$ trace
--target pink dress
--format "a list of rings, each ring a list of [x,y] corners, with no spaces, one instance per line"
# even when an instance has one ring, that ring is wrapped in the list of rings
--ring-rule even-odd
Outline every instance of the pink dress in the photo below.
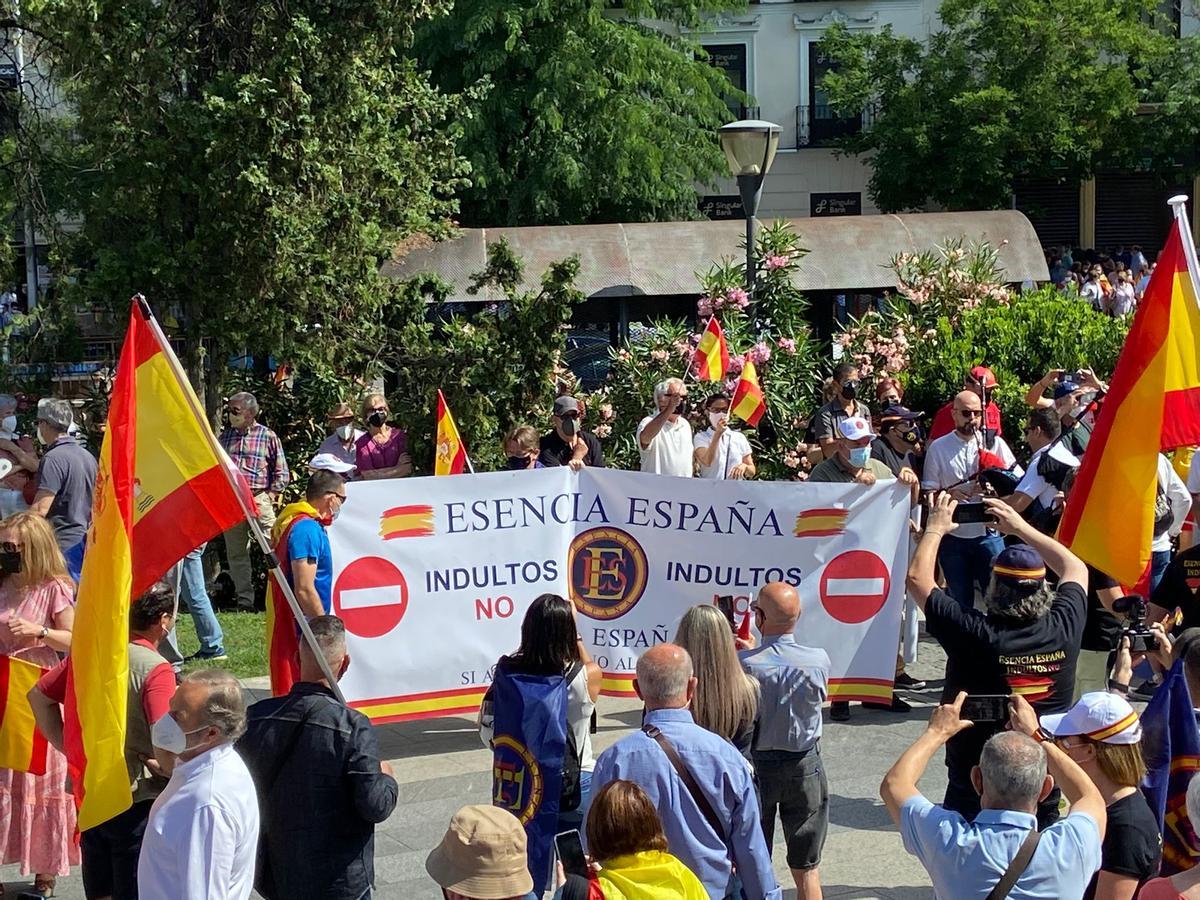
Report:
[[[0,864],[20,863],[22,874],[68,875],[71,865],[80,865],[79,851],[75,841],[76,813],[73,798],[66,788],[67,770],[66,756],[49,746],[46,775],[39,776],[0,768]],[[39,640],[14,637],[7,627],[9,620],[15,616],[53,628],[55,615],[71,605],[73,589],[68,583],[52,581],[22,593],[7,585],[0,585],[0,652],[49,668],[58,663],[58,654]]]

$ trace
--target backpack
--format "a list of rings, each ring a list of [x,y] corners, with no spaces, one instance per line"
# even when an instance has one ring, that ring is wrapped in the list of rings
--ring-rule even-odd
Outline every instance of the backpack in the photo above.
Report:
[[[1156,480],[1156,493],[1154,511],[1153,535],[1157,538],[1169,530],[1172,520],[1172,512],[1169,500],[1160,480]]]

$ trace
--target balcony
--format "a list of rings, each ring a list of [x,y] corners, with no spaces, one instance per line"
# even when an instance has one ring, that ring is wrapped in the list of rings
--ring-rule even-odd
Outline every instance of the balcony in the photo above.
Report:
[[[874,120],[875,106],[868,106],[859,115],[846,117],[837,115],[829,105],[802,106],[796,107],[796,144],[797,148],[833,146],[841,138],[860,133],[864,129],[870,127]]]

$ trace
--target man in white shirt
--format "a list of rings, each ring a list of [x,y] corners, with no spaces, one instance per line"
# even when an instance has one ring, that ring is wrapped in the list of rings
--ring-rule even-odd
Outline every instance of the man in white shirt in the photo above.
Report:
[[[657,414],[643,419],[636,430],[641,460],[641,471],[655,474],[693,477],[693,447],[691,426],[681,413],[687,394],[687,387],[680,378],[672,378],[659,383],[655,389],[655,400],[658,410]]]
[[[753,478],[756,472],[748,439],[740,432],[728,428],[730,400],[723,394],[716,394],[709,397],[704,407],[711,426],[707,429],[696,433],[693,440],[695,461],[699,469],[699,477],[720,480]]]
[[[1157,482],[1155,512],[1152,543],[1151,590],[1158,586],[1171,560],[1172,539],[1181,532],[1192,506],[1192,495],[1189,490],[1193,470],[1189,468],[1189,483],[1185,483],[1176,472],[1170,461],[1160,453],[1157,462]]]
[[[151,737],[159,763],[171,773],[170,781],[151,807],[139,858],[138,879],[140,900],[248,900],[253,886],[259,824],[257,793],[249,771],[232,746],[246,727],[246,705],[241,686],[229,672],[207,669],[187,675],[172,698],[170,712],[153,724]]]
[[[342,467],[320,466],[336,471],[348,480],[354,480],[357,476],[356,442],[365,432],[354,427],[354,412],[347,403],[337,403],[328,413],[326,419],[330,432],[318,447],[315,456],[329,455],[342,463]]]
[[[961,503],[979,502],[982,498],[982,492],[977,476],[981,470],[989,468],[1009,468],[1015,466],[1015,458],[1002,437],[995,435],[991,447],[986,447],[981,429],[983,411],[979,394],[968,390],[958,394],[953,401],[952,414],[954,430],[928,444],[921,483],[922,489],[928,491],[948,490],[953,498]],[[961,524],[939,546],[938,561],[946,578],[948,593],[967,609],[973,608],[976,586],[984,592],[991,577],[992,562],[1004,546],[998,533],[984,524]]]
[[[1056,410],[1050,406],[1032,411],[1025,432],[1026,441],[1033,452],[1026,470],[1014,493],[1004,499],[1014,509],[1024,514],[1026,519],[1037,526],[1039,519],[1053,507],[1055,500],[1062,489],[1063,479],[1067,472],[1078,468],[1080,461],[1059,439],[1061,431],[1061,421]],[[1045,464],[1042,460],[1048,453],[1050,458]]]

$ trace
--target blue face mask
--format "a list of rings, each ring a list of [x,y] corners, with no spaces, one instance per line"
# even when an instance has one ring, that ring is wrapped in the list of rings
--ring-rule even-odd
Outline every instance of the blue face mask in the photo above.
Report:
[[[871,447],[857,447],[851,449],[848,454],[850,465],[856,468],[864,468],[870,459]]]

